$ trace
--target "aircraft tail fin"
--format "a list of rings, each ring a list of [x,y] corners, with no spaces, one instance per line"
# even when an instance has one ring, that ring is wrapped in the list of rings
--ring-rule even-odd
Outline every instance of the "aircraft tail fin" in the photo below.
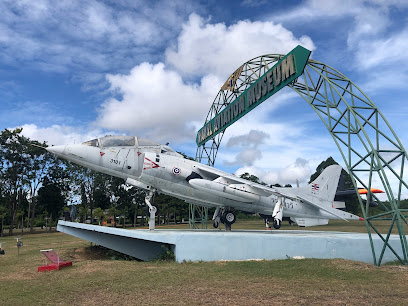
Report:
[[[324,201],[333,202],[336,193],[339,180],[341,173],[342,167],[338,165],[331,165],[324,169],[324,171],[311,183],[307,186],[303,187],[306,195],[310,197],[316,197]]]

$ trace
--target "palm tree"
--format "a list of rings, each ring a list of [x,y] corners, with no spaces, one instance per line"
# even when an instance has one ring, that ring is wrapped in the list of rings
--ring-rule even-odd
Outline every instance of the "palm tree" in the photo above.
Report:
[[[93,213],[96,218],[98,219],[99,225],[101,225],[101,221],[104,215],[104,214],[103,210],[99,207],[95,209],[94,209]]]

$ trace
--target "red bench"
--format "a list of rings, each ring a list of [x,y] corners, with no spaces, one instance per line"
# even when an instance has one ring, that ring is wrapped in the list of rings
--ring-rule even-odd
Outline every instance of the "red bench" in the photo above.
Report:
[[[70,261],[64,261],[51,249],[47,250],[40,250],[40,251],[51,263],[41,266],[38,267],[38,272],[46,271],[59,270],[66,267],[71,266],[72,266],[72,262]]]

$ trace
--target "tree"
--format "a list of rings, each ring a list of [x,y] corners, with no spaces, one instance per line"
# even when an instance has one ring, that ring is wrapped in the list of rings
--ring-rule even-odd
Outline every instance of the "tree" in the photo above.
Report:
[[[82,222],[85,223],[87,219],[88,212],[88,208],[87,205],[81,205],[83,206],[79,207],[79,214]]]
[[[27,148],[28,138],[21,135],[22,128],[19,128],[12,131],[7,129],[1,132],[0,137],[0,155],[1,173],[3,188],[9,209],[10,217],[10,226],[9,233],[13,235],[13,230],[16,219],[16,215],[21,201],[21,196],[23,188],[27,185],[28,181],[27,175],[30,171],[30,157],[27,153]]]
[[[95,209],[93,213],[94,213],[94,215],[98,220],[99,225],[101,225],[101,221],[103,216],[104,216],[104,214],[103,210],[99,207]]]
[[[117,209],[115,208],[117,207],[111,206],[108,210],[107,212],[108,216],[112,217],[112,221],[115,227],[116,227],[116,223],[115,220],[117,219],[115,219],[118,213],[119,213]]]
[[[145,206],[145,200],[144,202],[145,196],[145,191],[142,189],[134,187],[132,187],[128,189],[129,194],[130,192],[132,206],[131,207],[130,212],[133,213],[133,217],[132,226],[136,226],[137,222],[137,216],[139,212],[143,210],[143,208],[141,209],[138,208]]]
[[[267,184],[261,181],[260,180],[257,176],[250,174],[246,172],[245,173],[240,175],[240,178],[247,179],[245,180],[251,181],[255,183],[261,184],[262,185],[267,186]]]
[[[20,228],[20,219],[21,221],[21,230],[23,234],[24,230],[24,211],[20,209],[16,212],[17,225],[18,223],[17,228]]]
[[[0,236],[3,236],[4,223],[4,219],[5,219],[7,215],[6,211],[7,211],[5,207],[4,206],[0,206],[0,217],[1,221]]]
[[[174,197],[168,195],[162,194],[159,195],[155,196],[154,201],[155,205],[158,206],[159,211],[159,215],[162,215],[164,218],[164,223],[169,224],[170,220],[173,218],[176,224],[177,210],[181,216],[182,215],[184,211],[184,214],[188,209],[188,204],[184,201]],[[182,220],[182,216],[181,217]]]
[[[90,211],[91,219],[93,215],[93,210],[96,204],[103,209],[110,207],[110,201],[109,201],[111,193],[109,190],[109,185],[112,179],[111,176],[85,168],[69,162],[70,163],[66,163],[67,170],[70,174],[71,187],[71,191],[81,197],[82,205],[87,207]],[[123,182],[123,179],[119,179]]]
[[[66,203],[64,197],[58,184],[48,178],[45,178],[43,185],[38,192],[38,204],[40,207],[48,212],[50,220],[50,229],[51,229],[53,218],[56,218],[63,209]]]
[[[33,232],[34,221],[36,209],[35,197],[44,180],[48,174],[48,170],[55,163],[55,158],[49,152],[44,149],[38,147],[38,146],[47,147],[45,142],[41,144],[39,142],[35,141],[28,140],[28,145],[26,149],[29,156],[30,167],[28,168],[27,177],[29,189],[29,199],[30,199],[28,211],[28,221],[30,218],[30,214],[31,212],[30,232]]]
[[[36,205],[35,199],[38,191],[44,179],[47,175],[48,168],[52,165],[55,160],[49,152],[37,146],[45,147],[47,144],[31,140],[21,134],[23,128],[18,128],[12,131],[7,129],[1,132],[0,139],[0,167],[3,191],[3,196],[5,195],[10,214],[10,234],[12,234],[18,211],[22,208],[20,204],[29,204],[19,214],[23,213],[22,220],[27,213],[27,223],[30,219],[30,213],[31,215],[30,230],[33,231],[33,222],[35,217]],[[27,203],[27,197],[30,201]]]
[[[30,225],[30,232],[34,232],[34,222],[36,211],[36,196],[39,190],[45,179],[52,177],[55,181],[57,177],[62,176],[62,173],[59,167],[59,161],[51,154],[47,151],[36,146],[33,146],[32,144],[41,145],[37,142],[33,140],[29,149],[31,168],[31,170],[28,174],[30,192],[29,190],[29,200],[30,198],[28,213],[29,217],[31,212]],[[45,147],[46,145],[44,142],[41,146]],[[58,183],[61,185],[61,182]]]

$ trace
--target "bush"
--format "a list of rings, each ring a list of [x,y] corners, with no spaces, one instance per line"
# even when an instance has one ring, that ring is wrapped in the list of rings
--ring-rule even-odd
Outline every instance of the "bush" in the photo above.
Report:
[[[153,261],[167,261],[165,262],[175,261],[175,255],[168,245],[162,245],[163,252],[156,257]]]
[[[36,219],[34,222],[34,227],[44,227],[45,225],[45,224],[44,220],[42,220]]]

